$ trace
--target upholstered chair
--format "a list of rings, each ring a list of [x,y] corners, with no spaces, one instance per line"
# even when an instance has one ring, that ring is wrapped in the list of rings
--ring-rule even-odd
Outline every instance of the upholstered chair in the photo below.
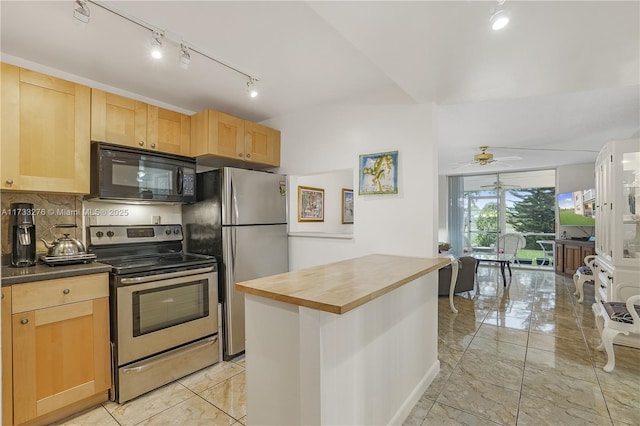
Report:
[[[473,290],[475,282],[475,258],[468,256],[465,256],[458,258],[459,270],[454,292],[455,293],[459,293]],[[438,293],[440,296],[449,295],[452,267],[448,265],[439,270],[438,287]]]

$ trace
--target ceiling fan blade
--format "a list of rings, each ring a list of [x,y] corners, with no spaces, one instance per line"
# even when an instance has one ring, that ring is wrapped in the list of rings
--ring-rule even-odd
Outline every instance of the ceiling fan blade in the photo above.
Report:
[[[563,152],[586,152],[597,153],[600,152],[595,150],[577,149],[573,149],[551,148],[545,148],[513,147],[493,147],[494,149],[499,150],[512,150],[535,151],[540,151]]]
[[[494,161],[502,162],[505,161],[516,161],[523,160],[523,158],[519,156],[510,156],[506,157],[498,157],[494,158]]]
[[[478,162],[474,161],[471,161],[467,162],[455,163],[451,165],[451,169],[457,169],[470,166],[476,164],[478,164]]]

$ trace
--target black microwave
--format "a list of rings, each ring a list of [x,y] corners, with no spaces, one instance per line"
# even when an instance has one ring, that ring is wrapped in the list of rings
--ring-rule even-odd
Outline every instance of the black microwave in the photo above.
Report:
[[[96,142],[91,144],[91,193],[84,198],[115,201],[140,202],[195,203],[196,191],[196,160],[193,158],[145,150],[100,142]]]

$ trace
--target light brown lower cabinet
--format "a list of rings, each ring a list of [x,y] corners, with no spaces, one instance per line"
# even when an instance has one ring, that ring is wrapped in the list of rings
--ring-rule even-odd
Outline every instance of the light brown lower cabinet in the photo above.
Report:
[[[46,424],[107,400],[110,383],[108,274],[90,275],[15,285],[12,289],[13,409],[13,424]]]
[[[2,337],[2,425],[11,425],[13,422],[13,399],[12,394],[13,388],[12,365],[12,347],[11,312],[11,287],[2,287],[1,313]]]

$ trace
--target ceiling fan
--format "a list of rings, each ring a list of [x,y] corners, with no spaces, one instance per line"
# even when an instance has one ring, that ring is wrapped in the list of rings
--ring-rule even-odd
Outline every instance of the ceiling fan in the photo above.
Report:
[[[490,188],[498,190],[504,189],[508,189],[521,188],[519,185],[515,185],[507,184],[504,183],[498,179],[498,180],[489,185],[482,185],[479,187],[484,188]]]
[[[474,155],[474,159],[473,161],[461,163],[458,167],[474,165],[476,164],[481,166],[485,166],[497,162],[501,163],[501,165],[507,167],[511,167],[511,165],[505,162],[509,161],[513,161],[522,160],[522,157],[517,156],[503,157],[498,157],[494,158],[494,154],[486,152],[489,146],[480,146],[480,153]]]

